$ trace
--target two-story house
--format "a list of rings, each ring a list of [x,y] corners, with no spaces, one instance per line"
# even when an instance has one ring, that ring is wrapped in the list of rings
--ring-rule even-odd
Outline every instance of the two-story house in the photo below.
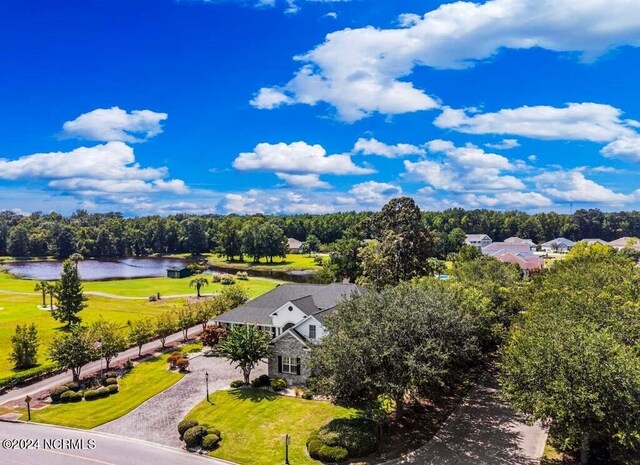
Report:
[[[301,284],[282,284],[271,291],[215,318],[213,322],[225,327],[248,324],[256,324],[261,330],[270,332],[273,337],[271,342],[272,354],[268,361],[268,369],[270,377],[283,377],[291,384],[304,384],[310,373],[306,364],[311,346],[321,340],[325,333],[324,321],[326,317],[332,313],[336,305],[343,300],[358,296],[360,291],[356,285],[350,284],[334,283],[327,285]]]
[[[465,244],[470,245],[477,247],[481,249],[491,244],[492,240],[488,235],[484,234],[466,234]]]

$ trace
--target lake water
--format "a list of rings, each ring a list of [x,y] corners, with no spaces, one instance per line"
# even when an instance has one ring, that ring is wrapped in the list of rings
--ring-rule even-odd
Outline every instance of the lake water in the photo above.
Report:
[[[186,266],[190,261],[184,259],[154,258],[123,258],[110,260],[99,259],[83,260],[79,262],[79,272],[82,280],[101,280],[151,277],[161,277],[166,276],[166,269],[175,266]],[[54,280],[59,279],[62,266],[62,261],[25,261],[21,262],[4,263],[0,266],[12,274],[28,279],[39,280]]]

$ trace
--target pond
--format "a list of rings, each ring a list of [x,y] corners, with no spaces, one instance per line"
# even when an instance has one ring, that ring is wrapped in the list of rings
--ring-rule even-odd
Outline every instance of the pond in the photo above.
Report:
[[[100,280],[153,277],[166,277],[166,269],[170,267],[189,265],[190,261],[185,259],[171,258],[122,258],[120,259],[87,259],[79,262],[79,272],[82,280]],[[33,261],[7,262],[0,265],[10,273],[27,279],[40,280],[55,280],[59,278],[62,267],[62,261]]]

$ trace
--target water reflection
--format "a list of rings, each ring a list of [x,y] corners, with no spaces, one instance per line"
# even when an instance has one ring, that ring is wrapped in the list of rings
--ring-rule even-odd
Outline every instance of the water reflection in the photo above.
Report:
[[[83,280],[99,280],[166,276],[166,269],[170,267],[187,265],[190,260],[169,258],[123,258],[114,260],[96,259],[84,260],[79,262],[79,272]],[[54,280],[59,278],[62,267],[62,261],[26,261],[22,262],[3,263],[2,267],[11,273],[28,279],[41,280]]]

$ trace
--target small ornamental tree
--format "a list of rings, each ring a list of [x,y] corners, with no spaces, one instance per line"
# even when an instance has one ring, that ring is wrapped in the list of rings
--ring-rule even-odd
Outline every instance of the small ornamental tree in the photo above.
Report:
[[[62,335],[56,336],[49,347],[49,357],[61,367],[71,370],[75,382],[79,381],[80,373],[83,366],[94,359],[96,355],[91,334],[86,327],[74,326],[70,331]]]
[[[220,295],[225,299],[226,303],[226,310],[229,310],[239,306],[245,303],[249,300],[249,296],[247,291],[245,287],[240,285],[233,285],[231,286],[226,286],[222,291]]]
[[[215,348],[228,336],[228,332],[225,328],[212,326],[207,326],[201,334],[200,339],[205,347]]]
[[[188,332],[189,328],[193,326],[199,322],[197,313],[198,307],[198,303],[186,302],[181,306],[175,308],[175,317],[177,324],[178,328],[183,332],[183,339],[186,340],[188,339]]]
[[[46,281],[42,280],[35,284],[34,291],[40,291],[42,295],[42,308],[46,307],[46,298],[50,285],[48,281]]]
[[[230,309],[227,299],[225,299],[223,295],[217,295],[213,297],[199,302],[196,308],[196,319],[198,323],[202,324],[203,330],[204,331],[209,321],[219,315]]]
[[[81,319],[77,314],[86,307],[85,298],[83,294],[83,287],[81,283],[79,274],[74,262],[70,260],[65,260],[57,291],[58,305],[57,309],[51,308],[51,315],[58,321],[65,322],[68,329],[73,324],[79,323]]]
[[[166,313],[157,316],[155,320],[154,329],[155,335],[160,339],[162,347],[164,350],[166,342],[166,338],[178,330],[178,324],[175,316],[173,312],[164,312]]]
[[[268,345],[271,339],[270,334],[260,330],[254,325],[246,324],[248,325],[237,326],[231,329],[226,337],[218,346],[218,350],[221,355],[229,360],[231,364],[235,364],[237,368],[242,370],[245,384],[249,385],[251,371],[263,360],[269,356],[270,350]]]
[[[154,335],[154,321],[148,318],[132,321],[129,329],[128,342],[135,345],[139,348],[138,356],[141,355],[142,346],[153,339]]]
[[[209,282],[206,277],[201,276],[195,278],[190,281],[189,286],[190,287],[196,289],[197,296],[198,298],[202,297],[200,292],[202,288],[208,286]]]
[[[37,354],[39,345],[37,329],[34,323],[30,325],[17,325],[15,333],[11,338],[12,348],[9,358],[15,365],[15,368],[20,369],[29,368],[37,365]]]
[[[126,340],[125,336],[121,331],[117,324],[114,322],[102,319],[92,325],[91,329],[94,339],[101,344],[99,353],[105,358],[106,370],[109,370],[111,360],[115,357],[122,351],[126,349]]]

